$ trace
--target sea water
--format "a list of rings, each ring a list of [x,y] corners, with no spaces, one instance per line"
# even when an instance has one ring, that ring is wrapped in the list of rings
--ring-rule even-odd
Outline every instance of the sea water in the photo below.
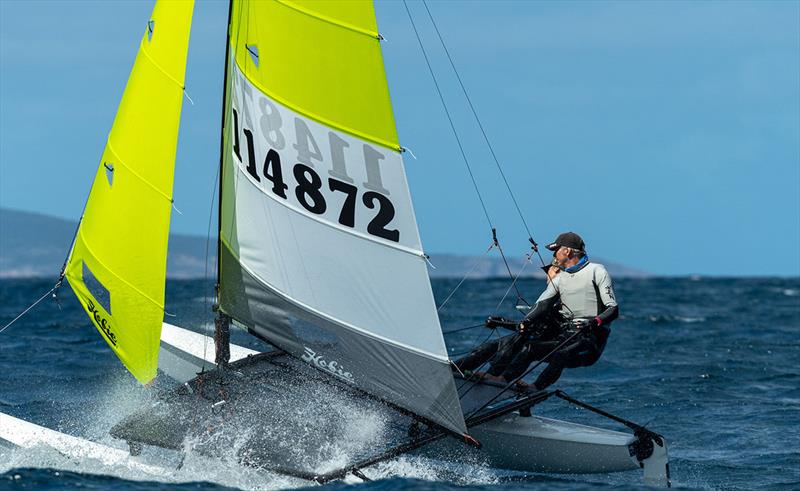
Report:
[[[800,489],[800,279],[752,279],[656,278],[652,279],[617,279],[615,286],[622,310],[603,356],[596,366],[565,371],[557,386],[573,396],[662,433],[669,443],[673,484],[678,487],[712,489]],[[49,427],[124,449],[126,445],[107,436],[110,427],[154,397],[135,383],[91,326],[68,287],[64,287],[58,303],[48,300],[0,335],[0,411]],[[233,448],[228,459],[209,459],[190,452],[179,469],[173,455],[159,455],[157,449],[148,449],[145,457],[173,463],[154,475],[94,461],[71,459],[49,448],[10,449],[0,446],[0,488],[23,489],[225,489],[276,489],[309,486],[306,482],[238,465]],[[363,490],[426,489],[586,489],[642,486],[640,471],[603,475],[528,475],[494,469],[479,460],[468,464],[455,464],[423,456],[409,455],[363,470],[376,481],[359,485]],[[516,293],[512,291],[502,304],[497,305],[510,286],[507,279],[468,280],[439,312],[446,332],[480,324],[489,315],[515,316]],[[209,281],[168,281],[167,296],[168,322],[200,330],[213,330]],[[0,282],[0,326],[4,324],[52,286],[52,280],[4,280]],[[537,414],[615,429],[619,426],[561,401],[551,400],[535,408]],[[478,327],[445,335],[450,355],[455,357],[495,334],[484,328]],[[377,438],[381,422],[367,419],[353,422],[352,441]],[[525,280],[518,285],[524,298],[531,302],[544,286],[542,280]],[[459,281],[433,280],[434,294],[441,303]],[[258,341],[236,331],[233,341],[263,350]],[[346,455],[348,442],[330,450],[333,460]],[[353,478],[326,486],[338,489],[359,481]]]

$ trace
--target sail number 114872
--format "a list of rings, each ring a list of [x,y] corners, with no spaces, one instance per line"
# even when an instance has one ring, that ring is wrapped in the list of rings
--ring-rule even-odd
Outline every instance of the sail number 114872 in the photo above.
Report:
[[[269,100],[261,99],[262,119],[263,135],[269,146],[262,162],[256,159],[256,140],[251,129],[241,123],[238,111],[234,107],[231,114],[233,126],[233,153],[239,164],[255,181],[262,184],[271,194],[288,201],[291,192],[299,204],[310,213],[317,215],[326,215],[332,193],[339,193],[344,198],[338,214],[338,224],[352,229],[356,226],[357,206],[362,206],[375,211],[365,230],[371,235],[395,242],[400,242],[400,230],[391,228],[390,224],[395,216],[395,208],[382,182],[379,165],[384,156],[367,144],[363,145],[366,180],[363,184],[368,191],[361,192],[347,172],[343,151],[350,145],[333,131],[328,133],[332,163],[326,183],[315,168],[313,160],[322,162],[322,154],[305,121],[295,117],[295,129],[297,158],[291,169],[291,178],[294,182],[291,190],[283,167],[281,151],[285,148],[286,140],[281,128],[282,120],[276,107]],[[246,145],[246,163],[242,156],[242,144]]]

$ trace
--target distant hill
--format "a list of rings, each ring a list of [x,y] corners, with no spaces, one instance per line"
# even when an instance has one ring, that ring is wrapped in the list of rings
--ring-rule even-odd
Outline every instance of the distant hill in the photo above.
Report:
[[[76,222],[36,213],[0,208],[0,278],[53,277],[57,276],[67,255],[76,227]],[[500,257],[494,253],[481,257],[447,254],[431,254],[431,262],[436,269],[429,268],[431,278],[460,278],[472,270],[470,277],[478,278],[507,276],[507,271]],[[171,234],[169,243],[167,276],[171,278],[203,278],[206,243],[205,237]],[[616,277],[642,277],[648,274],[636,269],[598,259],[601,263],[605,264],[611,274]],[[212,238],[209,248],[209,272],[213,275],[216,256],[216,239]],[[528,264],[523,273],[522,277],[543,276],[536,264]],[[523,264],[522,258],[509,258],[510,267],[516,275]]]
[[[36,213],[0,208],[0,278],[43,277],[57,277],[70,248],[76,228],[77,222]],[[171,234],[169,243],[167,276],[173,278],[202,278],[204,274],[204,265],[206,238],[177,234]],[[208,265],[212,273],[216,256],[216,239],[211,239],[209,255],[213,261]]]
[[[508,271],[499,254],[493,251],[489,256],[468,256],[448,254],[430,254],[430,261],[436,269],[429,268],[430,276],[434,278],[463,278],[469,271],[473,271],[469,277],[479,278],[494,277],[508,277]],[[523,258],[507,256],[509,267],[514,275],[518,274],[522,277],[539,277],[544,278],[538,256],[534,255],[531,263],[527,264],[520,274],[524,262]],[[607,268],[612,277],[646,277],[651,275],[643,271],[616,263],[606,261],[601,258],[592,257],[592,260],[602,264]],[[542,249],[542,257],[546,262],[552,258],[552,253]]]

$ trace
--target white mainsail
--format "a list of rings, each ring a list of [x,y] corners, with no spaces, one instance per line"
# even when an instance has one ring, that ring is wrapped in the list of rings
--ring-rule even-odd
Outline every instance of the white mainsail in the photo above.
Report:
[[[458,433],[466,431],[432,294],[391,111],[373,8],[370,2],[300,2],[281,0],[266,2],[233,2],[225,112],[220,238],[220,310],[275,345],[364,390]]]

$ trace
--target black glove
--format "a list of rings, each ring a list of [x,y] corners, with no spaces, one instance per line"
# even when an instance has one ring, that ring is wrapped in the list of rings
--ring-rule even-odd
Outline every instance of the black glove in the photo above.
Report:
[[[485,322],[485,327],[493,329],[499,327],[505,327],[514,326],[516,323],[513,321],[497,316],[489,316]]]
[[[590,332],[599,327],[601,321],[600,321],[598,317],[594,317],[596,318],[587,319],[582,322],[578,324],[578,328],[583,331]]]

